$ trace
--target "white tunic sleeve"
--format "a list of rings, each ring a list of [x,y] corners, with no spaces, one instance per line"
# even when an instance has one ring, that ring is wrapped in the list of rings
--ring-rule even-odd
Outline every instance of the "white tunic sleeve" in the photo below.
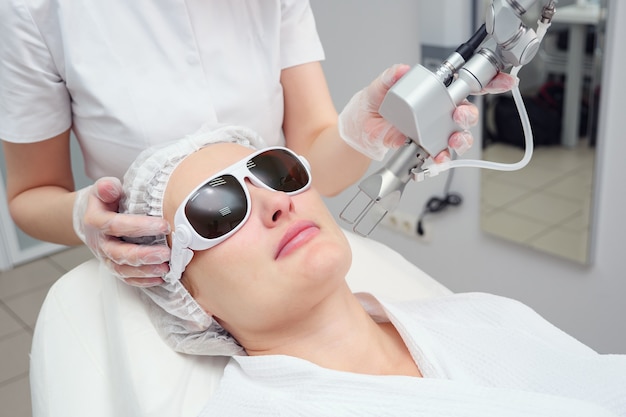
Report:
[[[316,29],[314,17],[308,1],[294,0],[282,0],[281,47],[281,67],[286,68],[305,63],[324,59],[324,54],[318,34]]]
[[[0,66],[0,138],[14,142],[30,142],[50,138],[68,129],[71,123],[70,97],[64,81],[60,75],[49,48],[45,42],[26,5],[21,0],[2,0],[0,4]]]

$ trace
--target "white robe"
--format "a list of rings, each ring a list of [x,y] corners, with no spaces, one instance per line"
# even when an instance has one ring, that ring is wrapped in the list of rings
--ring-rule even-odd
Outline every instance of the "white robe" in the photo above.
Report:
[[[203,410],[200,416],[342,416],[346,415],[397,416],[548,416],[552,417],[565,416],[626,416],[626,355],[600,355],[548,323],[529,308],[513,300],[492,295],[473,293],[447,296],[401,304],[379,303],[370,295],[360,294],[360,301],[376,321],[390,320],[399,331],[425,378],[399,376],[375,376],[336,371],[323,368],[301,359],[285,356],[233,357],[227,366],[220,386]]]

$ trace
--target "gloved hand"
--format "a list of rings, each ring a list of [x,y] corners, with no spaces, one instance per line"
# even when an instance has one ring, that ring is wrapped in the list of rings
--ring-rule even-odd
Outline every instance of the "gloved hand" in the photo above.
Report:
[[[122,193],[122,186],[118,178],[106,177],[98,180],[92,185],[77,191],[73,211],[73,226],[78,237],[86,244],[96,257],[102,261],[114,275],[131,285],[142,286],[153,286],[163,282],[162,277],[169,269],[170,249],[163,245],[139,245],[122,241],[120,237],[136,237],[161,235],[169,233],[169,225],[163,218],[116,213]]]
[[[399,64],[387,69],[367,87],[355,94],[339,115],[338,127],[340,136],[351,146],[372,159],[381,161],[389,148],[398,148],[405,143],[406,137],[398,130],[386,121],[378,112],[381,103],[389,89],[409,70],[411,66]],[[458,155],[462,154],[470,148],[473,143],[473,138],[468,129],[478,123],[478,108],[466,100],[458,106],[453,114],[453,120],[459,125],[460,131],[454,133],[450,136],[448,144]],[[500,73],[478,94],[499,93],[513,89],[518,79],[505,73]],[[444,150],[433,158],[437,162],[442,162],[450,159],[449,150]]]

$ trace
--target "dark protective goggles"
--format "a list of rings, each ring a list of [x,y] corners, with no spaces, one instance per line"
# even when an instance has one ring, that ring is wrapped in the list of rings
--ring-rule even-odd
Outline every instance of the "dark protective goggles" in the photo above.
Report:
[[[310,171],[307,160],[284,147],[273,147],[256,152],[210,177],[190,192],[177,209],[174,219],[174,231],[172,235],[172,257],[170,263],[170,273],[180,275],[191,259],[192,254],[190,250],[206,250],[222,242],[240,229],[249,217],[251,210],[251,199],[245,182],[246,178],[255,186],[269,190],[283,192],[293,195],[303,192],[310,187],[311,179]]]

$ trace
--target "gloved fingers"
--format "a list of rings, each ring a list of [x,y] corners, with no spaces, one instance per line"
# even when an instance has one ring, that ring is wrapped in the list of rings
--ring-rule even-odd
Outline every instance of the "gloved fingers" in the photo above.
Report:
[[[120,195],[117,195],[116,186],[114,182],[109,183],[101,179],[92,187],[97,191],[92,191],[93,195],[89,198],[83,220],[86,227],[100,234],[115,236],[120,237],[124,236],[135,237],[160,235],[169,233],[169,225],[167,221],[161,218],[140,215],[124,214],[117,213],[119,203]]]
[[[162,278],[169,270],[170,249],[164,245],[140,245],[122,241],[120,237],[133,237],[156,236],[168,234],[170,230],[168,222],[161,218],[117,213],[119,202],[123,193],[121,183],[117,178],[106,177],[98,180],[91,186],[77,192],[74,208],[74,228],[79,236],[96,256],[117,277],[128,281],[131,285],[144,286],[151,286],[163,283]]]
[[[489,94],[497,94],[512,90],[513,88],[517,86],[519,82],[519,78],[506,73],[501,72],[489,82],[485,89]]]
[[[405,64],[395,64],[385,70],[374,82],[375,85],[378,80],[381,83],[380,88],[387,91],[403,76],[410,70],[410,66]]]
[[[448,149],[445,149],[436,155],[433,159],[435,163],[440,163],[449,162],[451,159],[450,153]]]
[[[170,233],[170,227],[168,222],[164,218],[132,214],[126,214],[114,212],[101,212],[97,220],[89,222],[95,227],[107,235],[119,237],[136,237],[151,236],[166,235]],[[96,216],[95,210],[92,215]]]
[[[102,224],[106,224],[118,208],[118,204],[122,194],[122,185],[118,178],[110,177],[104,177],[99,179],[92,185],[77,191],[73,209],[73,224],[74,230],[78,237],[89,246],[92,251],[97,255],[97,248],[89,245],[92,241],[98,244],[93,235],[99,232]]]
[[[86,212],[84,216],[84,221],[85,225],[103,234],[120,237],[124,236],[135,237],[160,235],[169,233],[169,225],[166,220],[161,218],[139,215],[121,214],[117,212],[118,206],[122,193],[121,182],[116,178],[106,177],[98,180],[92,188],[91,193],[94,196],[89,199]]]
[[[456,154],[461,155],[465,153],[472,145],[474,140],[472,135],[469,131],[465,130],[466,131],[458,131],[453,133],[449,138],[448,143],[448,147],[456,152]],[[445,149],[436,155],[433,159],[435,163],[440,163],[449,162],[451,159],[451,155],[449,149]]]
[[[125,278],[124,281],[128,284],[132,286],[141,287],[150,287],[159,285],[165,282],[162,278]]]
[[[508,91],[512,90],[519,82],[519,78],[516,77],[504,72],[500,72],[476,95],[489,94],[499,94]]]
[[[383,142],[386,147],[393,149],[397,149],[404,145],[407,139],[405,135],[395,128],[390,126],[389,132],[385,135],[385,138]]]
[[[94,185],[90,187],[85,209],[83,213],[82,222],[86,233],[92,234],[104,233],[108,234],[109,226],[117,214],[118,203],[121,195],[115,195],[115,185],[110,187],[106,179],[99,179]],[[98,188],[104,189],[104,194],[100,194]],[[101,197],[106,197],[105,201]]]
[[[136,286],[148,287],[162,284],[164,281],[162,277],[169,271],[169,265],[165,263],[157,265],[144,265],[137,267],[117,264],[108,259],[104,259],[103,261],[108,270],[119,279],[121,279],[130,284]]]
[[[170,258],[170,249],[164,245],[145,245],[125,242],[116,238],[108,237],[100,241],[100,250],[105,257],[113,264],[120,265],[125,265],[133,267],[140,267],[146,265],[159,265],[168,262]]]
[[[366,89],[365,111],[374,112],[378,113],[378,110],[382,101],[389,90],[410,68],[410,66],[403,64],[396,64],[388,68],[371,83]]]
[[[385,96],[393,84],[410,69],[409,65],[397,64],[387,69],[366,87],[355,94],[339,114],[337,127],[340,136],[348,145],[372,159],[381,161],[388,150],[388,146],[396,147],[404,143],[405,138],[380,115],[379,108]]]
[[[114,177],[104,177],[99,179],[95,183],[94,192],[96,197],[106,204],[117,203],[120,199],[123,193],[122,185],[119,179]]]
[[[114,275],[123,280],[132,279],[137,283],[142,284],[147,284],[148,286],[157,285],[164,282],[162,277],[169,272],[169,265],[166,263],[158,265],[143,265],[138,267],[134,267],[126,265],[121,265],[112,263],[106,262],[107,267]],[[142,280],[146,282],[138,282]]]
[[[471,103],[467,100],[464,100],[455,110],[453,113],[453,119],[455,123],[463,129],[466,130],[474,126],[478,123],[479,117],[479,112],[477,106]]]
[[[472,145],[474,141],[472,134],[468,130],[454,132],[449,138],[448,146],[454,150],[459,155],[463,155]]]

